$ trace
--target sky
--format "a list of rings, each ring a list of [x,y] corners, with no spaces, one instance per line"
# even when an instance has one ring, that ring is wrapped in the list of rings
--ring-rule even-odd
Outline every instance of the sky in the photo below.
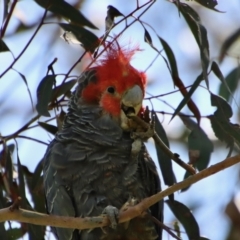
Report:
[[[234,166],[199,182],[195,184],[188,191],[175,193],[175,198],[193,209],[194,214],[200,226],[201,234],[213,240],[225,240],[228,232],[229,221],[224,212],[226,204],[230,201],[233,196],[239,196],[239,189],[236,185],[238,180],[239,166]],[[54,67],[56,73],[65,73],[81,55],[83,50],[79,45],[68,44],[60,37],[63,32],[55,23],[59,20],[53,19],[50,23],[43,26],[27,50],[14,67],[26,77],[33,100],[34,106],[36,105],[36,90],[39,83],[46,73],[48,66],[57,56],[58,60]],[[179,17],[176,7],[167,1],[159,0],[153,6],[141,19],[148,24],[171,46],[176,58],[181,78],[186,86],[191,85],[201,71],[199,52],[197,45],[183,17]],[[0,134],[5,136],[14,132],[26,123],[31,117],[36,115],[36,110],[32,110],[27,89],[19,74],[10,70],[0,81]],[[144,40],[144,30],[140,24],[134,24],[120,37],[123,44],[127,43],[138,44],[142,50],[133,57],[132,65],[143,72],[147,69],[148,82],[147,93],[154,95],[165,94],[175,90],[171,77],[164,61],[159,55],[155,61],[157,54]],[[240,26],[240,2],[233,0],[226,1],[219,0],[216,8],[224,13],[215,12],[202,7],[192,1],[185,1],[192,7],[197,10],[208,33],[211,60],[217,61],[221,46],[224,40]],[[34,29],[14,35],[14,31],[20,20],[28,25],[34,24],[43,15],[43,10],[34,1],[27,0],[18,2],[4,40],[15,56],[19,54],[33,33]],[[88,0],[83,5],[81,12],[100,29],[93,32],[100,37],[104,31],[107,6],[110,4],[126,15],[136,8],[136,1],[132,0],[125,4],[121,1],[114,0],[110,1]],[[182,159],[188,161],[188,151],[186,145],[179,142],[178,138],[186,131],[180,119],[176,117],[170,122],[171,115],[165,114],[158,114],[160,119],[170,140],[170,147],[173,152],[179,153]],[[22,164],[27,165],[30,170],[34,169],[46,150],[46,145],[18,138],[19,154]],[[215,150],[211,157],[211,165],[224,159],[228,151],[223,144],[218,143],[207,118],[202,118],[201,126],[215,145]],[[214,113],[214,108],[210,107],[210,96],[205,84],[193,94],[193,99],[201,111],[202,117]],[[229,54],[220,66],[225,77],[238,63],[237,59],[239,51],[236,47]],[[47,143],[54,138],[41,128],[34,128],[21,135],[38,138]],[[165,101],[175,109],[182,99],[181,93],[173,93],[159,99]],[[0,53],[0,73],[9,66],[13,59],[11,53]],[[162,101],[154,100],[153,103],[155,111],[163,111],[167,113],[173,113],[172,109]],[[209,82],[211,92],[217,94],[220,82],[214,75],[210,74]],[[172,227],[174,217],[166,205],[165,210],[165,224]],[[234,121],[239,123],[238,114],[239,94],[234,94],[236,101],[232,106],[235,111]],[[174,171],[178,181],[182,180],[185,171],[173,163]],[[155,33],[151,28],[147,27],[155,46],[161,50],[161,45]],[[147,146],[152,157],[156,161],[156,154],[152,141],[148,141]],[[71,76],[78,76],[87,63],[79,65],[74,70]],[[124,25],[120,25],[112,31],[116,34],[123,29]],[[191,114],[186,106],[181,112]],[[163,240],[172,239],[165,232]],[[146,100],[145,105],[152,106]],[[147,1],[139,1],[140,5]],[[43,116],[40,121],[47,120]],[[183,233],[183,239],[187,239]],[[4,3],[0,0],[0,5]],[[163,189],[167,188],[163,184]]]

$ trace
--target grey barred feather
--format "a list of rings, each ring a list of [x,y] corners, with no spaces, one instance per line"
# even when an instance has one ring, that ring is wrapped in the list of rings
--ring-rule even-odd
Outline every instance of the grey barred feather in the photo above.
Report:
[[[44,157],[44,184],[47,209],[50,214],[75,217],[96,216],[100,215],[106,206],[111,205],[119,209],[132,197],[140,201],[144,198],[152,195],[161,190],[160,182],[155,165],[143,144],[137,159],[131,158],[131,154],[132,140],[129,132],[124,132],[117,122],[112,119],[109,115],[103,113],[101,108],[97,105],[90,105],[84,102],[81,98],[81,92],[89,83],[97,81],[94,68],[83,73],[79,80],[78,85],[69,102],[69,109],[61,131],[58,132],[55,138],[50,144]],[[133,240],[148,240],[161,239],[161,229],[157,226],[148,218],[139,218],[132,219],[126,229],[124,224],[119,224],[115,230],[110,228],[105,232],[99,228],[90,230],[76,230],[60,228],[54,228],[53,230],[58,240],[95,240],[99,239],[110,240],[116,239]],[[149,213],[161,221],[162,221],[162,202],[149,208]]]

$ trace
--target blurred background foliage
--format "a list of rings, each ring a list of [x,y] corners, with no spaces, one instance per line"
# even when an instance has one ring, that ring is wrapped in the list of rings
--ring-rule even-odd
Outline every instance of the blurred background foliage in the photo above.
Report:
[[[45,212],[42,182],[42,166],[41,159],[49,143],[58,129],[64,117],[70,92],[82,71],[104,54],[103,42],[120,35],[119,41],[122,46],[134,45],[138,44],[142,50],[134,58],[132,63],[137,69],[147,72],[148,82],[145,105],[157,112],[156,130],[164,142],[185,161],[190,163],[199,171],[226,158],[239,153],[240,133],[239,123],[240,115],[240,97],[239,90],[240,68],[239,64],[240,48],[240,2],[233,0],[226,1],[222,0],[169,1],[161,0],[156,1],[136,0],[127,1],[73,0],[28,0],[20,1],[1,0],[0,64],[0,189],[0,208],[8,207],[21,196],[21,207],[26,209]],[[175,202],[166,199],[164,222],[177,235],[185,239],[240,240],[240,210],[239,165],[235,165],[175,194]],[[48,228],[10,221],[5,223],[0,223],[0,239],[55,239]],[[189,176],[185,171],[175,163],[171,164],[167,156],[149,139],[147,146],[152,157],[158,165],[164,188]],[[173,239],[168,232],[164,232],[163,239]]]

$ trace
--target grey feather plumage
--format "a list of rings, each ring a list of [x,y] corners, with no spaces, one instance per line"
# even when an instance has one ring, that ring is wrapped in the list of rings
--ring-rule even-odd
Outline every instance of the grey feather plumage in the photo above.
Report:
[[[70,100],[67,116],[64,122],[62,130],[58,132],[55,138],[50,144],[44,157],[44,184],[47,209],[50,214],[75,217],[96,216],[100,215],[106,206],[111,205],[119,209],[127,202],[130,197],[136,198],[138,201],[153,194],[160,191],[160,181],[154,163],[148,154],[144,145],[144,143],[137,159],[131,158],[131,154],[132,140],[129,132],[124,132],[117,122],[112,119],[110,115],[104,114],[101,108],[97,105],[90,105],[85,103],[81,98],[81,90],[91,82],[96,82],[94,69],[83,73],[79,80],[79,83]],[[131,220],[127,228],[125,224],[119,224],[116,230],[109,228],[105,231],[99,228],[91,230],[77,230],[61,228],[52,228],[58,240],[91,240],[104,239],[108,240],[119,239],[129,240],[133,239],[146,240],[161,239],[161,229],[157,226],[148,218],[136,218]],[[162,201],[149,209],[149,213],[161,221],[162,221]]]

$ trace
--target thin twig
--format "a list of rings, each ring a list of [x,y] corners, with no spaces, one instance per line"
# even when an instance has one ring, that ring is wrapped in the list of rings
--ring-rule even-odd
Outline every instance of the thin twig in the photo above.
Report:
[[[3,222],[11,220],[45,226],[50,226],[67,228],[78,229],[89,229],[106,226],[110,224],[110,223],[106,215],[103,215],[95,217],[76,218],[74,217],[50,216],[46,214],[25,210],[20,208],[10,212],[10,208],[5,208],[0,210],[0,222]],[[234,165],[240,162],[240,155],[228,158],[223,161],[211,166],[208,168],[184,180],[150,197],[146,198],[138,204],[134,206],[130,207],[126,210],[120,213],[119,218],[119,223],[129,221],[145,212],[149,207],[155,204],[165,197],[168,196],[197,182],[222,170]]]
[[[9,67],[5,69],[5,70],[0,76],[0,78],[4,76],[15,64],[20,58],[24,53],[29,46],[30,44],[33,40],[43,24],[45,18],[47,13],[47,10],[45,10],[45,11],[42,18],[40,23],[39,24],[37,28],[31,37],[28,42],[19,54],[10,65]]]
[[[93,65],[95,63],[96,59],[100,57],[106,50],[106,48],[110,46],[115,40],[116,39],[120,37],[123,32],[136,22],[139,21],[139,18],[153,5],[155,1],[150,0],[150,1],[147,2],[140,6],[138,7],[140,8],[135,9],[130,13],[116,23],[112,26],[111,30],[113,29],[122,22],[129,18],[130,17],[134,17],[134,20],[130,23],[124,27],[124,29],[117,34],[114,38],[112,42],[111,42],[101,51],[96,55],[94,60],[89,63],[86,68],[86,69]],[[133,16],[133,14],[144,7],[146,6],[148,7],[137,17],[137,18]],[[149,6],[146,5],[150,4],[149,5]]]
[[[145,97],[144,100],[148,100],[157,98],[167,96],[181,91],[178,89],[170,92],[164,93],[166,94],[153,95],[149,93],[146,94],[151,95],[150,97]],[[193,86],[191,85],[187,86],[184,88],[187,89]]]
[[[155,113],[158,113],[164,115],[168,115],[172,116],[174,113],[167,112],[163,111],[154,110]],[[178,114],[178,117],[180,115],[184,117],[191,118],[195,118],[195,116],[194,115],[186,114],[180,113],[182,114]],[[209,115],[204,115],[202,116],[200,117],[202,118],[209,118]]]
[[[25,124],[25,125],[15,132],[7,136],[3,136],[2,138],[6,140],[6,141],[17,137],[19,133],[20,133],[26,130],[28,127],[30,125],[37,120],[40,116],[41,115],[37,115],[34,117]],[[0,143],[1,145],[3,142],[3,140],[1,140]]]
[[[9,14],[8,14],[3,26],[1,29],[0,34],[0,38],[1,40],[4,36],[8,25],[10,20],[15,7],[18,1],[19,0],[14,0],[9,11]]]
[[[167,226],[161,222],[156,218],[149,214],[148,213],[149,218],[159,226],[160,226],[160,228],[164,229],[166,232],[174,238],[178,240],[181,240],[178,236],[174,234],[172,230]]]
[[[194,174],[196,173],[195,169],[190,165],[186,163],[180,159],[178,154],[172,153],[172,151],[168,148],[155,131],[153,128],[153,134],[152,138],[154,139],[156,143],[164,152],[167,156],[168,156],[175,162],[189,172],[189,173]],[[149,129],[150,125],[137,116],[128,116],[132,119],[138,124],[147,130]]]
[[[41,144],[46,145],[48,146],[49,144],[38,139],[26,136],[20,135],[19,135],[15,138],[20,138],[29,140],[37,142]]]
[[[120,20],[112,26],[112,29],[118,25],[123,21],[130,17],[136,12],[140,9],[151,3],[150,6],[152,6],[152,0],[151,0],[146,3],[145,3],[141,6],[130,13],[122,19]],[[82,58],[86,55],[87,51],[85,51],[80,57],[73,65],[69,70],[65,76],[65,77],[62,82],[62,85],[65,82],[69,75],[76,66],[77,64],[81,62]],[[90,62],[86,69],[90,67],[96,60],[96,59],[104,53],[106,49],[101,50],[99,54],[98,53],[94,60]],[[126,26],[115,38],[117,38],[128,28],[134,23],[138,20],[134,20],[134,21]],[[140,17],[145,11],[139,16]]]

